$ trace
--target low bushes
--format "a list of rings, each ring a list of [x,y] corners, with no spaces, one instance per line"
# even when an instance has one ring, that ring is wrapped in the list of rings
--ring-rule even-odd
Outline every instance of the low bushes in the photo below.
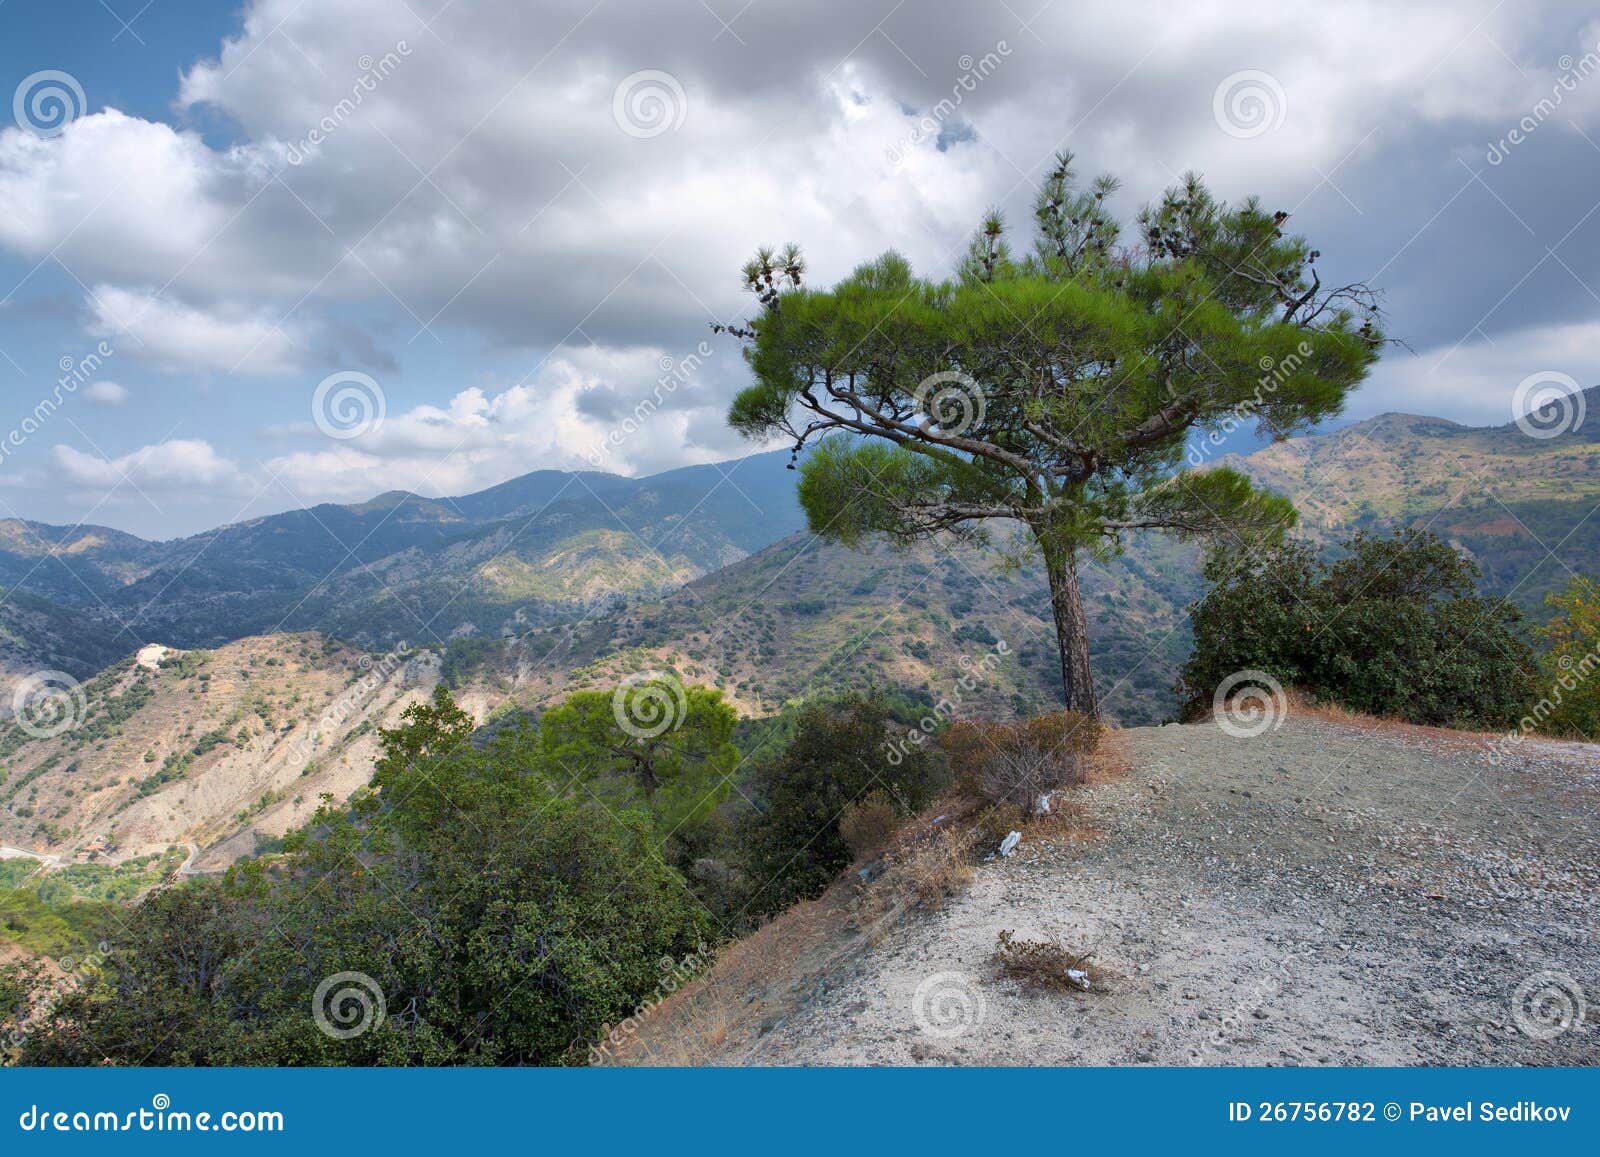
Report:
[[[1012,805],[1024,815],[1034,815],[1047,809],[1047,797],[1058,789],[1082,783],[1090,769],[1102,732],[1101,725],[1086,715],[1065,711],[1010,722],[960,721],[951,725],[941,736],[941,744],[960,783],[967,791],[995,805]]]
[[[1306,542],[1292,542],[1258,557],[1213,559],[1206,570],[1214,588],[1190,610],[1196,643],[1178,684],[1189,715],[1209,712],[1218,686],[1240,671],[1259,671],[1351,710],[1429,725],[1499,727],[1515,721],[1531,695],[1535,666],[1531,650],[1518,633],[1519,612],[1505,599],[1475,596],[1476,566],[1434,535],[1412,529],[1390,539],[1356,533],[1332,562],[1317,555]]]
[[[802,710],[788,746],[752,774],[749,787],[757,802],[757,810],[740,826],[738,850],[751,891],[746,906],[749,914],[768,913],[821,892],[835,875],[875,841],[885,840],[900,820],[928,806],[948,780],[938,753],[920,746],[892,756],[887,740],[891,714],[884,701],[858,697]]]

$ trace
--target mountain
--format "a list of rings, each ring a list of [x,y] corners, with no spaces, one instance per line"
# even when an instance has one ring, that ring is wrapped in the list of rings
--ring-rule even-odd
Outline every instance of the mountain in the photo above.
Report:
[[[315,629],[366,646],[437,642],[466,633],[500,634],[595,612],[628,595],[652,597],[746,556],[804,525],[783,452],[720,465],[689,467],[637,480],[599,473],[537,472],[461,498],[429,499],[397,491],[358,505],[325,505],[259,518],[174,542],[152,543],[102,527],[61,528],[17,520],[0,521],[0,609],[28,597],[70,610],[81,631],[37,622],[13,608],[0,623],[10,641],[9,668],[50,665],[79,675],[151,641],[186,648],[209,648],[254,634]]]
[[[258,834],[268,839],[306,821],[325,792],[342,799],[369,779],[377,748],[375,727],[395,725],[402,709],[430,693],[439,676],[438,656],[428,652],[368,656],[317,634],[305,633],[248,638],[211,651],[178,651],[154,645],[111,665],[58,702],[67,715],[0,723],[0,843],[59,857],[119,860],[164,852],[173,845],[220,846],[214,857],[222,863],[255,850]],[[463,703],[487,716],[485,696],[466,693]],[[71,718],[73,727],[50,726]]]
[[[0,674],[60,670],[84,681],[80,727],[44,740],[0,722],[0,842],[67,855],[108,834],[123,855],[191,842],[207,849],[201,864],[225,863],[301,821],[323,790],[342,798],[368,778],[378,727],[444,678],[481,720],[544,707],[580,687],[608,688],[627,673],[659,667],[722,688],[748,719],[770,716],[792,701],[854,688],[895,687],[955,713],[1002,715],[1046,709],[1059,701],[1059,677],[1045,579],[1031,556],[930,541],[910,550],[841,548],[803,532],[785,452],[638,479],[541,471],[464,498],[432,500],[395,492],[356,506],[327,506],[256,520],[176,543],[153,544],[113,531],[0,522]],[[1473,554],[1486,585],[1538,615],[1543,595],[1600,558],[1600,440],[1584,431],[1538,440],[1516,427],[1472,428],[1434,418],[1391,413],[1226,460],[1297,502],[1306,534],[1331,542],[1360,527],[1428,526]],[[1150,534],[1130,540],[1127,555],[1082,571],[1092,650],[1106,711],[1125,726],[1161,721],[1176,709],[1172,685],[1191,644],[1184,608],[1202,592],[1198,549]],[[151,640],[183,648],[157,659],[134,649]],[[418,648],[399,663],[387,649],[404,638]]]
[[[1042,567],[1030,560],[1018,568],[993,555],[939,541],[900,551],[882,545],[857,551],[801,533],[655,602],[635,603],[610,616],[530,631],[509,647],[507,661],[515,667],[517,702],[540,706],[578,687],[610,687],[629,672],[654,668],[675,670],[684,680],[718,685],[747,716],[769,716],[791,701],[832,693],[894,686],[917,693],[930,706],[947,701],[962,714],[1004,715],[1049,709],[1061,699],[1061,682],[1048,591]],[[1127,556],[1110,565],[1089,564],[1081,574],[1094,655],[1108,712],[1125,722],[1159,721],[1175,707],[1171,684],[1190,643],[1182,608],[1201,592],[1194,549],[1153,537],[1135,543]]]
[[[1467,553],[1482,568],[1485,591],[1507,594],[1535,620],[1544,618],[1543,598],[1577,574],[1595,574],[1600,553],[1600,521],[1589,517],[1600,504],[1600,416],[1552,438],[1534,438],[1513,423],[1497,427],[1466,427],[1444,419],[1387,413],[1327,434],[1281,442],[1245,457],[1223,459],[1297,502],[1306,532],[1327,541],[1355,530],[1403,526],[1428,528]],[[1585,413],[1600,415],[1600,387],[1585,392]]]

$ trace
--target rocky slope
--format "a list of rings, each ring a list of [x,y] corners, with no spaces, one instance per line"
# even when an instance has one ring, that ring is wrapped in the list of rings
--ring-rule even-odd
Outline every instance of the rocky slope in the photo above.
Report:
[[[1531,742],[1497,766],[1489,762],[1487,737],[1296,715],[1264,734],[1242,739],[1205,724],[1131,730],[1118,735],[1132,767],[1125,779],[1079,792],[1092,833],[1087,839],[1025,838],[1012,857],[981,864],[970,890],[935,914],[905,917],[874,941],[812,904],[768,926],[765,971],[745,965],[740,988],[722,984],[737,952],[645,1021],[629,1060],[748,1064],[1600,1064],[1600,1025],[1576,1020],[1584,996],[1600,991],[1600,922],[1592,901],[1600,882],[1600,836],[1592,822],[1600,797],[1600,746]],[[1002,929],[1091,952],[1105,979],[1086,993],[1040,990],[1001,976],[991,958]]]
[[[203,850],[200,866],[227,862],[306,820],[326,792],[341,800],[369,779],[376,750],[375,727],[394,725],[404,707],[430,693],[439,676],[439,657],[430,651],[368,655],[311,633],[243,639],[214,650],[177,651],[153,644],[76,688],[65,686],[32,712],[0,726],[0,843],[67,861],[116,862],[187,843]],[[485,718],[495,694],[468,691],[463,703]]]

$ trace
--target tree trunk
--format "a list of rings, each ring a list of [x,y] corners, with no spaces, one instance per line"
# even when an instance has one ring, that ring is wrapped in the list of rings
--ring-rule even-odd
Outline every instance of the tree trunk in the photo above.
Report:
[[[1039,538],[1047,569],[1067,708],[1099,720],[1099,710],[1089,655],[1087,626],[1078,582],[1075,551],[1050,542],[1042,534]]]

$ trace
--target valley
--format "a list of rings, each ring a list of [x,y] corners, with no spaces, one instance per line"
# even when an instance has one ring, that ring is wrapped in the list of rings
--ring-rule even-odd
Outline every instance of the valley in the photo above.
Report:
[[[806,532],[784,452],[642,478],[539,472],[461,499],[389,494],[362,505],[290,512],[171,543],[150,543],[111,530],[0,522],[1,712],[23,678],[47,670],[79,680],[76,726],[44,737],[0,720],[0,843],[54,858],[112,864],[193,844],[202,870],[251,855],[306,819],[324,793],[340,801],[368,780],[377,730],[443,680],[481,724],[542,710],[577,688],[608,689],[629,673],[657,669],[718,688],[748,721],[837,691],[895,688],[927,707],[943,702],[955,713],[1005,719],[1050,709],[1061,689],[1043,570],[1026,550],[980,550],[937,539],[903,550],[880,544],[853,551]],[[1305,534],[1327,540],[1356,528],[1423,526],[1442,534],[1481,565],[1485,590],[1508,593],[1537,623],[1543,595],[1600,557],[1600,521],[1587,517],[1600,493],[1600,443],[1581,432],[1534,440],[1515,427],[1481,428],[1394,413],[1225,460],[1296,501]],[[1129,539],[1122,556],[1085,565],[1082,586],[1106,711],[1124,727],[1160,723],[1177,710],[1172,684],[1191,644],[1185,607],[1203,592],[1198,548],[1150,534]]]

